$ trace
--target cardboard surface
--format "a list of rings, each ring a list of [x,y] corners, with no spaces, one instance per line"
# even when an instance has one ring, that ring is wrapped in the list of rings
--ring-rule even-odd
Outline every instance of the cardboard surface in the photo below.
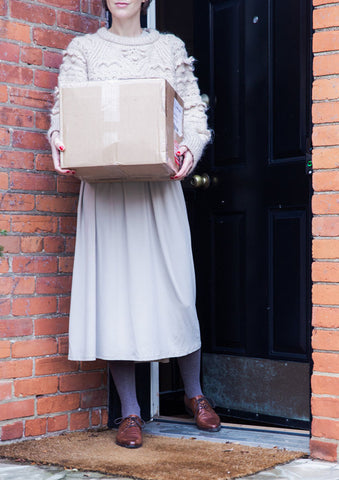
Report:
[[[116,80],[101,82],[88,82],[60,84],[61,136],[65,145],[65,152],[61,154],[61,167],[75,169],[79,177],[88,181],[141,180],[166,180],[179,169],[175,161],[175,152],[183,139],[183,101],[165,79],[150,79]]]

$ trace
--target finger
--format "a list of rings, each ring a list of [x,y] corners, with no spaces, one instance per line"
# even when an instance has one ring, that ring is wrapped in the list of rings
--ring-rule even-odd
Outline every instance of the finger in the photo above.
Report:
[[[55,169],[59,174],[66,175],[70,176],[75,175],[76,172],[74,170],[64,169],[59,166],[55,166]]]
[[[179,171],[172,177],[170,178],[177,180],[179,180],[183,178],[188,174],[190,170],[193,165],[193,158],[190,152],[186,152],[185,156],[184,161]]]
[[[57,149],[63,152],[64,150],[65,152],[65,147],[63,143],[59,137],[56,138],[54,143]]]
[[[185,154],[188,150],[189,149],[185,146],[180,146],[182,147],[179,147],[176,153],[177,156],[181,156]]]

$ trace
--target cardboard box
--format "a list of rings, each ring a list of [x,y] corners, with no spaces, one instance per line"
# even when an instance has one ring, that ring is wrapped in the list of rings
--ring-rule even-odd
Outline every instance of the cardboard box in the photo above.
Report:
[[[183,138],[183,101],[166,80],[154,78],[74,83],[60,85],[60,102],[61,136],[65,145],[65,152],[61,154],[61,167],[75,169],[79,177],[87,181],[165,180],[178,171],[178,160],[175,160],[175,153]]]

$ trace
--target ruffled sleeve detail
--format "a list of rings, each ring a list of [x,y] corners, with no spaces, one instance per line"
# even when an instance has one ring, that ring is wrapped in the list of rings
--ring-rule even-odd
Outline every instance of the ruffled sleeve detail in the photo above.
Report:
[[[65,51],[64,50],[62,65],[61,63],[59,74],[59,84],[63,82],[69,82],[74,81],[79,82],[88,80],[88,75],[86,57],[83,44],[82,37],[75,37],[70,43]],[[55,87],[54,94],[55,103],[51,111],[50,121],[50,127],[47,133],[48,140],[51,141],[51,137],[54,131],[60,131],[60,115],[59,92],[59,87]]]
[[[188,57],[184,43],[176,37],[172,37],[175,39],[174,51],[175,67],[175,86],[177,91],[184,101],[184,138],[182,144],[187,146],[194,156],[194,168],[200,159],[205,147],[211,139],[211,132],[207,126],[206,104],[201,100],[200,91],[198,86],[197,79],[194,74],[194,64],[195,60],[192,56]]]

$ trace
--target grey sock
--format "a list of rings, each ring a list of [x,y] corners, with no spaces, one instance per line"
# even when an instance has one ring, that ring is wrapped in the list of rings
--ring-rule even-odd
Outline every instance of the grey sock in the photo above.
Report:
[[[200,379],[201,352],[201,349],[185,356],[177,358],[181,374],[184,384],[185,392],[188,398],[191,398],[202,394]]]
[[[135,363],[132,361],[109,361],[109,367],[121,402],[122,416],[124,418],[130,415],[136,415],[140,416],[140,406],[139,406],[136,394],[135,375]]]

